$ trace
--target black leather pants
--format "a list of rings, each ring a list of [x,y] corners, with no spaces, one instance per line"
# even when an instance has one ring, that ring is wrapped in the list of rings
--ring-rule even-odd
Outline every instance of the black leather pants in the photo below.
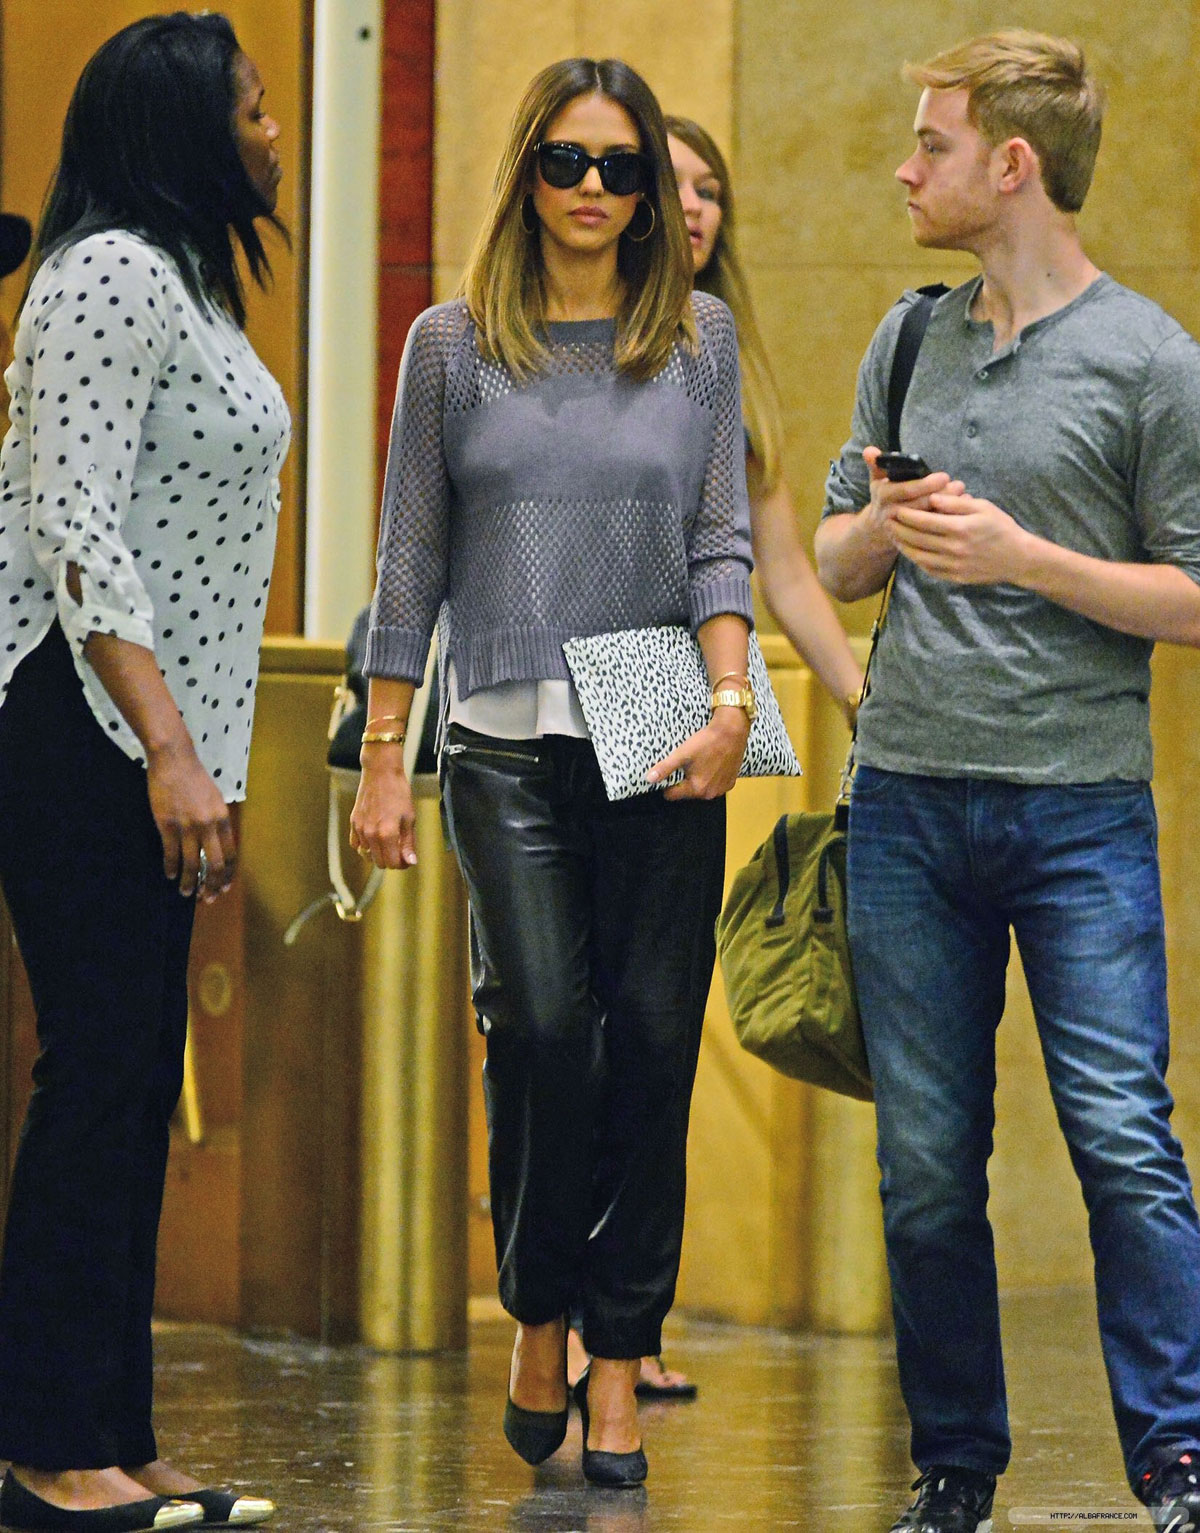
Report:
[[[547,1323],[581,1300],[587,1350],[604,1358],[634,1358],[659,1352],[661,1324],[673,1301],[683,1229],[688,1112],[714,955],[713,927],[722,897],[725,801],[669,803],[657,792],[617,804],[608,803],[590,742],[555,736],[521,742],[493,739],[454,725],[443,758],[446,818],[471,901],[473,1003],[487,1043],[485,1074],[492,1208],[502,1304],[516,1319],[529,1324]]]

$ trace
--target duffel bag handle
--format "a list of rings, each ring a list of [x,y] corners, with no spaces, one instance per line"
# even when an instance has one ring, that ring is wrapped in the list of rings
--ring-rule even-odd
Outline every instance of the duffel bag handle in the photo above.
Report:
[[[788,830],[789,815],[785,814],[778,821],[773,832],[772,841],[777,881],[777,901],[764,923],[767,929],[776,929],[785,922],[785,904],[791,881]],[[813,911],[813,921],[824,924],[832,921],[834,913],[829,898],[829,863],[834,844],[832,840],[822,847],[818,860],[817,877],[817,901]]]
[[[788,817],[785,813],[776,824],[773,834],[773,846],[777,877],[777,902],[765,922],[766,929],[775,929],[782,925],[785,917],[784,906],[790,882],[790,866],[788,836]]]

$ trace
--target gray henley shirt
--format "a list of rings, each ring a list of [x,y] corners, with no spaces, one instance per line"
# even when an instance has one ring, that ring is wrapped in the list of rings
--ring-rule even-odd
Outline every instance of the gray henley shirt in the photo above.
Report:
[[[994,352],[992,326],[968,318],[978,277],[938,300],[918,358],[902,416],[902,448],[966,483],[967,493],[991,500],[1034,534],[1084,554],[1112,561],[1172,563],[1200,584],[1200,346],[1156,304],[1101,274],[1075,301],[1025,328],[1008,347]],[[1060,784],[1150,779],[1152,765],[1148,704],[1152,642],[1122,634],[1012,585],[958,586],[927,576],[902,557],[860,721],[857,757],[862,763],[896,772]],[[870,496],[863,447],[887,445],[887,383],[907,294],[882,320],[860,368],[851,437],[829,471],[824,515],[861,510]]]

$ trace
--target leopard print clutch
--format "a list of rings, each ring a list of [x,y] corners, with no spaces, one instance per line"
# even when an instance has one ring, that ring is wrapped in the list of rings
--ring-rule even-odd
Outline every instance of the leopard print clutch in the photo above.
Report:
[[[612,632],[565,641],[563,646],[610,802],[653,791],[646,779],[647,770],[709,721],[711,689],[699,643],[684,626],[665,626]],[[749,671],[758,711],[750,731],[740,776],[801,775],[801,768],[785,728],[756,635],[750,634]],[[682,778],[679,772],[658,786],[668,786]]]

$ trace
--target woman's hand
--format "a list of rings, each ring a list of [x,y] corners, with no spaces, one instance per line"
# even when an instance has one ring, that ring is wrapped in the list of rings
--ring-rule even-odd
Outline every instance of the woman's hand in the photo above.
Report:
[[[411,788],[404,770],[402,748],[397,744],[367,744],[362,749],[362,772],[350,823],[350,843],[352,848],[381,868],[404,868],[417,863],[414,834],[415,817]]]
[[[215,782],[196,756],[190,737],[181,731],[174,741],[147,751],[147,784],[151,811],[162,841],[164,873],[169,880],[178,878],[181,895],[190,896],[194,893],[210,904],[230,889],[236,866],[236,848],[230,812]]]
[[[682,781],[664,790],[664,797],[670,800],[715,799],[728,793],[737,779],[750,729],[750,723],[743,708],[722,706],[715,709],[709,724],[691,736],[651,769],[647,776],[649,783],[657,784],[681,768],[686,773]]]
[[[86,660],[141,744],[145,756],[149,805],[162,841],[165,876],[178,879],[182,895],[200,894],[209,904],[228,890],[235,872],[236,850],[230,812],[219,788],[200,760],[152,650],[110,634],[90,633],[83,648]],[[80,580],[76,566],[67,567],[68,586],[76,592]]]

